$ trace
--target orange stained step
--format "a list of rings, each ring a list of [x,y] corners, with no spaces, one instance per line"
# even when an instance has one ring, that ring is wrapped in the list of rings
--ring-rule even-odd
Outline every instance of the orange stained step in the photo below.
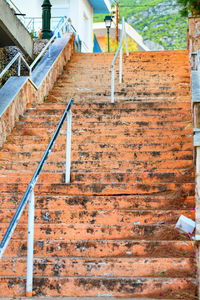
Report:
[[[124,79],[122,85],[116,85],[116,104],[110,104],[110,74],[109,70],[114,54],[74,54],[70,62],[64,68],[53,89],[43,104],[34,105],[25,112],[0,150],[0,238],[2,238],[10,221],[67,105],[70,97],[74,96],[75,100],[72,109],[72,145],[71,184],[64,184],[66,136],[66,124],[65,124],[35,188],[34,282],[34,294],[36,298],[67,297],[114,297],[134,299],[171,299],[195,300],[197,296],[197,272],[195,243],[192,236],[176,231],[175,226],[180,214],[195,219],[193,145],[193,128],[191,112],[190,77],[188,51],[132,52],[128,58],[124,56]],[[0,265],[0,298],[25,297],[27,241],[27,209],[26,207]]]

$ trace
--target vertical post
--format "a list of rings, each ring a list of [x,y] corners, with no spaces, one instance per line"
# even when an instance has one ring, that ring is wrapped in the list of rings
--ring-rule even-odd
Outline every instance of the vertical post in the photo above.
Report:
[[[108,53],[110,53],[110,41],[109,32],[109,28],[107,26],[107,32],[108,46]]]
[[[116,41],[117,45],[119,41],[119,4],[117,0],[116,2]]]
[[[120,50],[120,58],[119,73],[119,82],[121,85],[122,81],[122,71],[123,57],[123,47],[122,49],[123,45]]]
[[[200,254],[200,147],[196,147],[196,186],[195,193],[196,211],[196,231],[195,235],[196,245],[196,254],[197,268],[197,272],[198,290],[198,299],[200,299],[200,260],[199,262]]]
[[[33,17],[32,19],[32,31],[34,34],[35,30],[35,21]]]
[[[50,30],[51,24],[51,8],[52,6],[49,0],[44,0],[42,6],[42,39],[50,39],[51,37],[51,28]]]
[[[111,66],[111,103],[114,103],[114,66]]]
[[[21,56],[19,56],[18,61],[18,78],[21,74]]]
[[[126,50],[127,56],[129,56],[129,52],[127,39],[126,28],[125,26],[125,38]]]
[[[195,239],[199,241],[200,241],[200,147],[196,147],[196,189],[195,193],[196,209],[196,235]]]
[[[66,168],[65,179],[65,183],[70,183],[70,177],[71,161],[71,140],[72,122],[72,118],[71,107],[70,109],[67,113],[67,137],[66,154]]]
[[[29,198],[28,217],[28,236],[27,255],[27,273],[26,292],[26,296],[28,297],[32,297],[33,278],[33,262],[34,234],[34,191],[32,190],[30,195]]]

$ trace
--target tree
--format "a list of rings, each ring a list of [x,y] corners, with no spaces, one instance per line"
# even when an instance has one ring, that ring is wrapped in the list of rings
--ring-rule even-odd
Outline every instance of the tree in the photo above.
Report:
[[[181,6],[181,15],[186,17],[187,16],[191,13],[194,15],[200,15],[200,0],[177,0],[177,1]]]

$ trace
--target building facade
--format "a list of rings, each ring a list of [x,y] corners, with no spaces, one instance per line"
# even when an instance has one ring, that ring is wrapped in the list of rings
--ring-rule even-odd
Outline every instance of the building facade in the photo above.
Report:
[[[80,38],[82,42],[82,48],[83,52],[93,52],[93,14],[98,13],[109,13],[111,9],[110,0],[50,0],[52,7],[51,11],[52,21],[52,31],[58,21],[61,17],[65,16],[71,20],[72,24],[78,33]],[[18,0],[12,0],[17,7],[22,13],[26,14],[26,18],[34,18],[34,26],[36,26],[37,30],[41,30],[41,21],[42,11],[41,6],[44,0],[34,0],[30,1]]]

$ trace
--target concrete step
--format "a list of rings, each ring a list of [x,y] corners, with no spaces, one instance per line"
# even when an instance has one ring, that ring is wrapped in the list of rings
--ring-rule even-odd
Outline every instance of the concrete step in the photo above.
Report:
[[[72,195],[131,195],[135,195],[139,194],[144,195],[152,194],[162,192],[180,191],[189,195],[193,195],[195,184],[193,183],[153,183],[155,184],[147,183],[144,184],[140,183],[131,184],[121,183],[108,184],[102,183],[96,183],[92,184],[86,183],[73,183],[68,185],[64,184],[56,184],[47,183],[43,184],[38,184],[35,188],[36,193],[46,194],[51,192],[54,195],[58,194],[63,195],[63,194]],[[1,193],[14,192],[25,192],[27,185],[23,184],[1,183]]]
[[[35,195],[36,201],[35,205],[36,209],[51,209],[60,210],[63,206],[66,209],[82,210],[84,209],[89,211],[94,210],[116,210],[114,209],[123,210],[139,210],[137,209],[146,210],[181,210],[189,210],[193,211],[195,206],[194,201],[194,197],[180,192],[178,190],[176,194],[173,190],[172,192],[166,193],[162,193],[151,195],[110,195],[112,196],[105,195],[101,196],[95,195],[89,196],[91,195],[55,195],[47,194],[43,195],[39,193]],[[22,192],[13,194],[9,193],[3,193],[0,201],[1,209],[16,209],[20,202],[23,196]]]
[[[193,151],[193,146],[190,141],[181,143],[178,141],[171,144],[169,140],[162,143],[156,142],[152,143],[147,141],[142,144],[136,141],[134,143],[130,143],[112,144],[104,142],[100,143],[95,143],[95,147],[92,143],[88,144],[88,143],[80,145],[76,144],[72,144],[72,151],[83,151],[93,153],[95,150],[100,152],[105,151],[114,151],[112,152],[121,151],[123,152],[128,151],[173,151],[173,152],[180,151]],[[3,152],[11,151],[16,152],[20,152],[41,151],[45,151],[47,147],[47,141],[43,144],[35,143],[34,145],[30,140],[28,144],[23,141],[19,144],[12,143],[12,137],[9,137],[10,142],[8,140],[0,150]],[[66,151],[66,145],[59,143],[54,145],[54,151]]]
[[[132,183],[166,182],[183,182],[194,182],[194,171],[192,170],[178,169],[180,170],[150,170],[152,171],[141,170],[137,172],[131,171],[122,172],[116,171],[118,172],[88,172],[90,171],[80,172],[79,170],[71,173],[71,182],[76,183],[80,182],[97,183],[116,183],[121,182]],[[29,170],[23,172],[19,171],[9,170],[5,172],[4,170],[0,170],[0,183],[6,182],[13,183],[28,183],[31,179],[34,173]],[[56,183],[60,183],[64,182],[64,172],[44,172],[41,174],[38,183],[45,183],[48,177],[48,182]]]
[[[35,209],[35,224],[68,224],[82,224],[111,225],[133,225],[137,224],[142,225],[152,225],[161,223],[164,224],[175,224],[178,220],[181,215],[183,215],[194,220],[195,218],[195,211],[189,209],[181,210],[182,209],[176,210],[144,210],[140,209],[134,210],[120,210],[116,209],[112,211],[107,209],[103,210],[95,210],[85,211],[85,209],[76,210],[72,209],[68,209],[56,210],[53,207],[49,209]],[[1,209],[1,215],[0,220],[2,224],[9,224],[14,216],[15,210],[7,209]],[[18,224],[22,224],[26,223],[28,216],[28,209],[26,209],[20,219]]]
[[[119,278],[123,277],[132,278],[148,277],[167,278],[181,278],[185,279],[190,278],[195,278],[196,274],[195,269],[195,259],[189,258],[132,258],[76,258],[64,257],[34,258],[34,277],[40,277],[38,276],[49,277],[88,277]],[[2,258],[2,262],[0,268],[0,278],[6,275],[8,277],[15,276],[16,272],[20,278],[21,277],[26,276],[26,257],[22,258]]]
[[[172,262],[173,258],[183,258],[181,259],[190,258],[195,259],[195,242],[187,240],[185,236],[185,240],[170,240],[166,241],[160,240],[154,241],[142,240],[93,240],[89,241],[85,240],[53,240],[53,239],[45,241],[43,239],[39,240],[35,239],[34,246],[34,254],[36,258],[69,257],[74,257],[78,258],[85,257],[89,260],[89,258],[133,258],[140,257],[144,259],[151,258],[170,258]],[[5,259],[9,258],[26,257],[27,253],[27,240],[16,240],[12,239],[10,242],[10,247],[7,248],[4,255]],[[16,256],[17,252],[19,256]]]
[[[147,161],[151,160],[151,162],[163,160],[192,160],[193,156],[193,151],[178,151],[174,152],[164,151],[149,151],[143,152],[139,151],[125,152],[109,152],[105,151],[89,153],[91,152],[77,152],[73,151],[71,155],[71,159],[78,162],[97,161],[107,161],[111,160],[112,161],[116,160],[117,161],[121,161],[123,155],[126,160],[134,161],[135,158],[139,161]],[[34,161],[37,161],[41,159],[44,151],[38,151],[36,152],[17,152],[13,153],[7,152],[0,152],[0,161],[5,159],[6,160],[12,160],[27,161],[27,159]],[[51,152],[49,159],[52,160],[56,160],[56,159],[61,161],[66,159],[66,151],[57,152],[59,151]]]
[[[168,159],[163,162],[158,160],[153,162],[149,161],[136,161],[138,160],[130,161],[125,161],[127,160],[121,161],[110,160],[104,161],[87,161],[83,162],[79,161],[71,161],[71,171],[75,173],[78,169],[80,171],[99,172],[110,172],[111,168],[113,173],[119,169],[123,172],[129,172],[141,170],[158,170],[156,169],[175,170],[173,169],[181,170],[184,168],[187,170],[193,170],[194,168],[193,162],[190,160],[178,160]],[[27,158],[27,160],[23,161],[0,161],[0,170],[30,170],[35,171],[40,161],[40,160],[34,162]],[[66,165],[66,160],[58,161],[50,161],[48,160],[44,167],[44,171],[54,172],[60,171],[64,172]]]
[[[130,278],[126,277],[118,278],[108,278],[94,277],[88,278],[84,277],[80,278],[76,277],[73,278],[69,277],[63,277],[59,278],[55,277],[43,277],[41,278],[34,278],[34,290],[37,295],[46,295],[54,297],[56,296],[81,297],[88,296],[92,297],[103,296],[112,296],[128,298],[146,297],[149,298],[158,298],[161,296],[167,299],[171,298],[176,299],[180,299],[191,300],[196,291],[195,280],[191,279],[177,278]],[[25,278],[8,278],[10,277],[0,279],[0,296],[4,296],[6,295],[11,296],[15,290],[16,292],[16,297],[24,296],[25,282]],[[21,289],[16,288],[20,285]]]
[[[140,240],[155,241],[166,241],[170,240],[187,242],[188,240],[191,241],[191,239],[188,235],[180,234],[175,228],[176,223],[172,224],[164,224],[142,225],[107,225],[85,224],[50,224],[52,225],[44,224],[35,224],[35,230],[34,228],[35,235],[34,239],[37,241],[54,240],[61,242],[67,240],[69,241],[74,240],[80,241],[81,240],[95,241],[98,240],[131,240],[136,241]],[[27,224],[19,224],[16,228],[12,238],[14,240],[23,240],[27,238]],[[2,239],[5,233],[8,226],[7,222],[0,225],[0,238]]]

